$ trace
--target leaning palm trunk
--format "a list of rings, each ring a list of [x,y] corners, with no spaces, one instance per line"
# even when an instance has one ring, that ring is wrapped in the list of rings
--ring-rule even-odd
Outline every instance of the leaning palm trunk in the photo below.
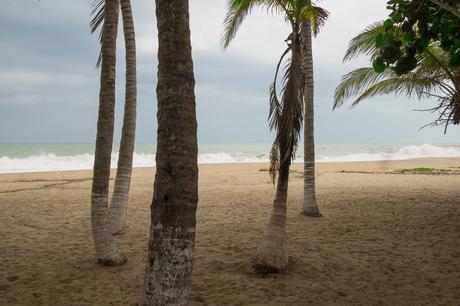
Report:
[[[257,250],[253,265],[256,273],[262,275],[270,273],[277,273],[286,269],[288,262],[287,237],[286,228],[287,197],[288,193],[289,168],[291,161],[289,159],[280,166],[276,191],[273,207],[260,244]]]
[[[151,222],[149,246],[142,302],[143,305],[187,305],[188,301],[193,258],[196,222],[196,213],[198,198],[197,133],[196,110],[194,89],[195,85],[191,50],[188,0],[182,0],[172,3],[168,0],[156,0],[156,9],[159,47],[158,52],[158,78],[157,91],[158,111],[157,115],[158,121],[156,163],[156,172],[153,199],[151,207]]]
[[[283,97],[283,105],[280,111],[276,129],[277,135],[274,146],[272,150],[272,163],[270,171],[279,170],[275,197],[272,210],[264,232],[263,238],[257,250],[253,265],[256,273],[260,274],[277,273],[286,269],[288,262],[287,240],[286,227],[286,218],[288,187],[289,171],[293,154],[296,146],[295,139],[296,124],[300,122],[294,118],[301,118],[301,107],[300,82],[301,78],[300,43],[295,30],[292,36],[292,42],[291,49],[292,55]]]
[[[105,0],[105,16],[102,37],[102,47],[101,82],[96,146],[91,201],[91,212],[92,230],[96,253],[98,262],[103,265],[120,265],[126,263],[126,258],[117,247],[108,228],[108,196],[114,123],[115,91],[116,40],[118,20],[119,4],[118,0]]]
[[[310,21],[304,21],[301,25],[302,47],[302,69],[305,77],[303,86],[304,86],[305,101],[304,116],[304,193],[303,207],[301,213],[303,215],[313,217],[317,217],[321,215],[316,201],[315,176],[315,152],[314,129],[314,88],[313,67],[312,44],[312,30]]]
[[[129,196],[135,140],[136,118],[137,83],[136,78],[136,55],[135,34],[133,18],[130,0],[120,0],[123,20],[123,28],[125,41],[126,55],[126,83],[124,116],[116,177],[111,206],[109,212],[109,226],[111,234],[120,234],[124,232],[126,227],[126,219]]]

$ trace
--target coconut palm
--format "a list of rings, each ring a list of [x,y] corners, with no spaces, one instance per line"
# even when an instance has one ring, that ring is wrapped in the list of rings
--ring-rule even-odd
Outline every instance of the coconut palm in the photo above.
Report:
[[[129,196],[135,141],[136,119],[137,86],[136,69],[136,50],[135,33],[132,10],[130,0],[120,0],[123,23],[123,29],[125,42],[126,56],[126,76],[124,117],[121,137],[118,163],[112,201],[109,211],[109,229],[112,234],[120,234],[124,232],[126,227],[126,220]]]
[[[354,107],[364,100],[379,95],[389,94],[404,95],[408,97],[427,98],[434,98],[438,100],[438,104],[430,111],[439,111],[439,117],[431,125],[439,125],[443,124],[447,127],[451,123],[460,124],[460,70],[449,68],[449,54],[445,52],[436,44],[431,44],[425,52],[417,55],[418,67],[407,74],[399,75],[389,68],[380,73],[375,72],[372,67],[365,67],[357,69],[343,76],[342,81],[336,89],[334,99],[334,108],[340,107],[349,97],[358,96],[350,107]],[[368,55],[372,60],[378,56],[375,44],[378,35],[382,30],[383,22],[378,22],[368,27],[351,41],[343,61],[349,60],[359,55]]]
[[[306,9],[305,13],[311,18],[305,18],[302,22],[300,31],[302,39],[302,68],[304,76],[304,94],[305,92],[304,104],[304,193],[303,206],[301,212],[302,215],[310,217],[317,217],[321,216],[316,200],[315,167],[315,150],[314,127],[314,77],[312,47],[312,35],[317,35],[320,28],[324,23],[329,14],[327,11],[323,10],[318,14],[318,9],[313,6],[311,1],[305,1],[304,4]]]
[[[198,155],[196,109],[194,89],[195,85],[190,37],[188,0],[175,1],[165,0],[156,0],[156,10],[159,47],[158,51],[157,116],[158,121],[156,163],[156,170],[153,199],[151,206],[151,224],[147,263],[142,301],[142,305],[187,305],[188,301],[194,246],[197,204],[198,200],[198,170],[197,159]]]
[[[270,100],[269,123],[270,129],[275,130],[276,135],[270,155],[271,164],[270,171],[274,184],[278,173],[278,179],[276,185],[276,192],[272,210],[260,244],[257,250],[253,265],[256,272],[262,274],[282,271],[286,268],[288,261],[286,227],[286,217],[289,170],[292,161],[295,155],[302,126],[303,114],[303,103],[304,93],[303,82],[304,78],[301,67],[301,48],[300,25],[303,20],[311,20],[311,16],[325,16],[325,11],[315,6],[309,5],[311,1],[289,0],[229,0],[228,12],[224,22],[225,28],[222,41],[224,48],[228,47],[246,16],[257,6],[261,6],[274,13],[283,14],[291,27],[291,33],[286,41],[288,45],[277,66],[274,81],[270,88]],[[290,52],[291,56],[285,67],[285,71],[281,93],[282,100],[278,100],[277,81],[279,71],[284,59]],[[321,17],[314,22],[321,22]],[[310,13],[314,10],[315,14]]]
[[[103,265],[123,265],[126,261],[126,257],[120,250],[113,239],[108,226],[108,197],[111,159],[114,125],[116,61],[116,43],[118,22],[119,6],[119,0],[105,0],[104,2],[96,1],[94,9],[95,17],[91,23],[93,33],[97,29],[99,25],[102,25],[101,39],[101,51],[99,59],[101,66],[99,105],[99,110],[97,128],[97,132],[91,200],[91,210],[92,232],[96,251],[97,261]]]

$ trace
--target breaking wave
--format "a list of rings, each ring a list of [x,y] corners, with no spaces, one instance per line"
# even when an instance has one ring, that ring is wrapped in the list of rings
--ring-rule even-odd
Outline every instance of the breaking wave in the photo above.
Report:
[[[440,157],[460,157],[460,146],[411,145],[410,146],[362,145],[358,146],[346,145],[337,145],[329,146],[321,145],[317,147],[317,162],[342,162],[365,161],[396,160],[400,160],[417,158]],[[72,155],[61,155],[50,153],[42,153],[25,157],[3,156],[0,157],[0,173],[36,172],[53,171],[80,170],[91,169],[94,161],[94,155],[88,153]],[[267,147],[263,147],[257,153],[252,149],[250,153],[240,152],[227,153],[225,152],[199,153],[199,164],[206,164],[233,163],[264,163],[268,162],[268,155],[265,151]],[[155,165],[155,155],[144,153],[134,153],[134,167],[150,167]],[[116,167],[118,158],[118,154],[112,154],[112,166]],[[298,154],[297,161],[301,161],[304,157]]]

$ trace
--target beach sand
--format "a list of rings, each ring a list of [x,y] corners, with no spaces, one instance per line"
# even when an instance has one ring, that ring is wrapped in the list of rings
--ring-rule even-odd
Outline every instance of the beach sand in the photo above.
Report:
[[[274,276],[259,278],[251,274],[251,258],[261,237],[272,204],[274,190],[264,164],[200,165],[200,199],[197,217],[196,255],[194,263],[191,305],[460,305],[460,158],[397,161],[317,164],[317,198],[323,217],[312,219],[299,216],[302,203],[302,164],[295,164],[292,168],[289,190],[288,229],[290,262],[287,272]],[[129,231],[116,239],[130,260],[125,266],[110,268],[96,265],[90,226],[90,200],[91,171],[83,171],[0,175],[0,305],[137,305],[142,287],[147,248],[154,170],[150,168],[134,169],[129,212]],[[441,168],[451,170],[436,174],[410,171],[401,174],[394,170],[419,167]]]

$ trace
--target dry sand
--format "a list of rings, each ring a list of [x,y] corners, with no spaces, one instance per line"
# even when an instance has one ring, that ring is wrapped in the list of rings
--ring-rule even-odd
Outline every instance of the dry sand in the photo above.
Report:
[[[393,174],[393,170],[420,167],[433,167],[453,170],[460,165],[460,158],[383,162],[319,164],[317,184],[319,205],[324,217],[317,219],[308,219],[299,215],[302,202],[301,165],[294,165],[290,182],[288,216],[289,251],[291,256],[288,271],[279,275],[260,279],[251,274],[251,257],[255,251],[271,206],[274,190],[267,173],[258,170],[268,165],[257,164],[205,165],[200,168],[200,196],[196,250],[191,299],[193,305],[460,305],[460,176],[453,171],[449,175],[415,174]],[[0,305],[136,305],[142,285],[149,226],[149,206],[152,195],[154,169],[135,169],[129,212],[129,233],[116,239],[130,259],[124,267],[108,268],[96,266],[91,235],[89,205],[91,171],[0,175]]]

